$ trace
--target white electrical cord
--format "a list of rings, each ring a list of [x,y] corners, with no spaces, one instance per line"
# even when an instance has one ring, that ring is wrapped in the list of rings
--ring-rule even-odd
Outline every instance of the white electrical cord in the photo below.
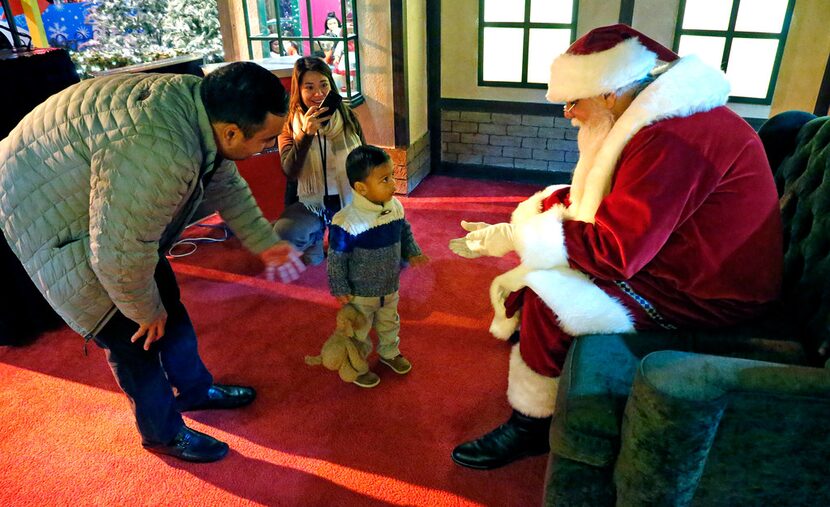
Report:
[[[174,258],[179,258],[191,255],[198,249],[198,244],[203,243],[214,243],[223,242],[230,238],[232,234],[229,228],[224,224],[217,224],[219,225],[195,223],[188,226],[185,230],[195,227],[202,227],[210,229],[218,229],[223,231],[224,236],[220,238],[200,237],[184,238],[174,243],[167,252],[167,257]],[[174,252],[178,247],[181,251],[182,246],[187,249],[184,251]]]

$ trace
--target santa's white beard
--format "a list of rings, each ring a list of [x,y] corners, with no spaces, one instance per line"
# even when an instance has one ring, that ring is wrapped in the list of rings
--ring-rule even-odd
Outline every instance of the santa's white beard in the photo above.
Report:
[[[571,120],[573,125],[579,127],[578,139],[579,158],[574,171],[570,193],[571,209],[577,209],[585,190],[585,183],[592,168],[597,154],[615,123],[615,119],[611,111],[595,112],[590,122],[583,123],[575,119]]]

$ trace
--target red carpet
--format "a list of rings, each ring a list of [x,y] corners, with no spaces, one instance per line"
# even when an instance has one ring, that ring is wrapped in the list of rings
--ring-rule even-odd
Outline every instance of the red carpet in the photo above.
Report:
[[[199,246],[197,253],[174,262],[186,304],[200,336],[200,350],[205,361],[219,382],[254,384],[260,396],[252,406],[238,411],[190,413],[186,424],[229,442],[230,456],[215,464],[190,464],[146,452],[140,447],[126,399],[117,388],[102,351],[91,344],[88,357],[83,356],[82,339],[67,329],[46,334],[26,348],[0,348],[0,505],[481,505],[539,505],[541,498],[546,457],[530,458],[497,471],[473,471],[454,465],[449,456],[454,445],[492,429],[508,417],[510,410],[505,398],[509,346],[486,333],[491,313],[486,291],[492,278],[516,263],[515,258],[466,260],[451,255],[446,243],[462,233],[458,221],[505,221],[516,203],[537,189],[533,186],[430,176],[411,196],[402,200],[420,245],[433,260],[427,267],[406,270],[402,276],[401,317],[401,349],[414,365],[410,375],[400,376],[369,358],[382,382],[373,390],[342,383],[335,372],[304,365],[303,355],[316,354],[333,327],[337,304],[327,291],[324,266],[310,268],[297,283],[286,285],[266,281],[256,260],[239,247],[237,240]]]

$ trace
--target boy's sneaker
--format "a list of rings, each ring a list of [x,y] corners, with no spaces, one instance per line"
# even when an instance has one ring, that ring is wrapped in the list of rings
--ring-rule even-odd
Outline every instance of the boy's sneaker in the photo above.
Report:
[[[370,371],[357,377],[353,382],[355,384],[361,387],[366,388],[372,388],[376,386],[380,383],[380,379],[378,375]]]
[[[384,364],[390,368],[395,372],[402,375],[407,373],[411,370],[412,366],[410,362],[400,354],[394,358],[388,359],[380,357],[380,362]]]

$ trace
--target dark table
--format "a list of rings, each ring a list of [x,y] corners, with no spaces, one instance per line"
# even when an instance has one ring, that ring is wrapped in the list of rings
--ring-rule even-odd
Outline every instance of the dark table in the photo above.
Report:
[[[0,139],[5,138],[24,116],[51,95],[79,81],[74,65],[65,50],[51,48],[20,52],[8,50],[0,51]],[[29,278],[24,269],[9,247],[4,237],[0,234],[0,331],[0,345],[20,345],[33,339],[41,332],[61,325],[61,320],[48,304]]]

